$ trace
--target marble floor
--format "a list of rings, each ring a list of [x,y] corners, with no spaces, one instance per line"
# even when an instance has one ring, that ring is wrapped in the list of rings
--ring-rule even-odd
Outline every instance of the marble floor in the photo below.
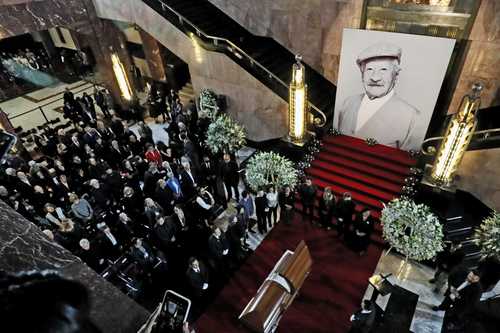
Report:
[[[440,333],[442,327],[444,316],[444,311],[436,312],[432,310],[432,306],[440,304],[443,299],[442,293],[438,294],[433,292],[434,286],[427,281],[432,278],[434,274],[434,270],[428,267],[413,261],[404,264],[404,257],[397,254],[388,253],[384,251],[380,258],[374,274],[384,273],[383,274],[393,273],[388,279],[391,283],[399,286],[419,295],[417,306],[411,325],[411,331],[421,333]],[[391,294],[384,296],[379,296],[376,303],[384,310]],[[364,299],[369,299],[373,291],[372,287],[368,286],[365,294]]]
[[[14,127],[21,126],[24,130],[28,130],[38,126],[43,125],[46,121],[39,109],[42,108],[48,120],[52,120],[60,117],[63,121],[62,114],[62,107],[63,105],[62,94],[66,88],[70,89],[76,97],[80,97],[85,91],[89,94],[93,93],[94,87],[92,82],[85,80],[81,80],[70,84],[60,82],[52,86],[46,87],[16,98],[0,103],[0,108],[8,114]],[[25,113],[32,110],[36,111]]]

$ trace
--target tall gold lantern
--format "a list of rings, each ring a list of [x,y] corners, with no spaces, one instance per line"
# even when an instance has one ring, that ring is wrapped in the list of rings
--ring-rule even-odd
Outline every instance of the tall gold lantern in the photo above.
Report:
[[[292,67],[292,79],[289,90],[289,137],[291,142],[298,145],[302,145],[304,142],[306,134],[307,122],[307,108],[308,104],[307,97],[307,86],[305,83],[305,68],[301,61],[301,56],[296,55],[296,62]]]
[[[439,185],[448,186],[450,185],[474,133],[477,123],[476,114],[480,105],[480,95],[483,88],[481,84],[477,83],[472,86],[472,92],[464,96],[461,102],[458,113],[454,114],[448,126],[441,144],[437,153],[436,158],[431,173],[431,178],[433,182]]]

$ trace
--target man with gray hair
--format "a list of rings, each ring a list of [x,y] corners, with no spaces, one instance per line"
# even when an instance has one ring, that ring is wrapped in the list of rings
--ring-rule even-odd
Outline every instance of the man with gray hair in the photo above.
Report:
[[[370,46],[359,54],[356,61],[361,73],[361,78],[365,93],[348,97],[343,103],[339,111],[338,129],[344,134],[365,138],[373,138],[382,144],[406,150],[416,148],[415,135],[415,128],[420,111],[399,97],[394,90],[401,70],[400,66],[402,51],[400,47],[385,42],[381,42]]]

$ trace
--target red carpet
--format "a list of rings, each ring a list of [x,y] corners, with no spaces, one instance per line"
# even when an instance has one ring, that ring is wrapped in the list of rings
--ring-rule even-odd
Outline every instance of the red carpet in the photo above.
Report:
[[[207,333],[220,332],[228,333],[237,332],[248,332],[239,322],[237,318],[247,303],[254,295],[285,250],[295,248],[302,239],[306,241],[313,259],[312,271],[306,280],[300,294],[285,314],[280,323],[277,332],[287,333],[336,332],[347,332],[349,327],[349,317],[358,307],[368,284],[367,280],[374,270],[382,249],[372,243],[366,256],[360,257],[349,249],[335,236],[336,232],[313,227],[307,222],[303,222],[301,214],[297,214],[294,223],[290,226],[280,223],[267,237],[254,253],[233,277],[214,302],[197,322],[197,332]]]
[[[316,156],[306,173],[321,190],[326,186],[330,186],[335,194],[340,197],[345,192],[350,192],[357,204],[357,210],[367,207],[373,209],[374,216],[379,217],[383,204],[399,196],[405,179],[410,173],[410,169],[416,162],[407,152],[387,146],[380,145],[370,146],[362,139],[342,135],[340,136],[331,136],[324,139],[322,149]],[[296,209],[301,209],[299,204]]]
[[[245,306],[253,296],[276,262],[287,249],[293,250],[303,238],[306,242],[313,258],[312,272],[305,283],[299,296],[288,310],[281,321],[277,332],[289,333],[334,332],[347,332],[349,328],[349,316],[357,309],[368,284],[367,280],[374,270],[381,252],[382,245],[380,226],[375,227],[379,230],[373,236],[374,243],[370,247],[366,256],[360,257],[347,248],[334,236],[336,232],[312,227],[309,222],[303,222],[301,214],[297,214],[293,226],[279,224],[271,233],[235,275],[197,323],[198,332],[248,332],[239,323],[237,318]],[[350,192],[357,204],[355,208],[359,211],[365,207],[373,208],[373,216],[379,218],[383,203],[399,196],[405,179],[410,173],[410,169],[415,163],[408,153],[397,149],[380,145],[368,146],[364,140],[346,136],[325,137],[321,151],[306,172],[320,189],[318,198],[322,195],[324,187],[330,186],[337,196],[341,197],[343,192]],[[303,208],[298,201],[295,206],[299,212]]]

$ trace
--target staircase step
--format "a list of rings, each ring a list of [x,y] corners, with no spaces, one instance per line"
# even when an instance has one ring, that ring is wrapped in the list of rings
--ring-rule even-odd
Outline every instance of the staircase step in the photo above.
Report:
[[[398,185],[388,182],[383,179],[370,176],[358,171],[329,163],[322,161],[317,159],[312,162],[312,166],[320,169],[326,172],[332,173],[340,176],[344,176],[351,179],[364,183],[365,185],[372,186],[376,187],[384,191],[387,191],[394,194],[398,194],[401,192],[402,186]]]
[[[374,226],[374,231],[371,238],[373,242],[375,242],[382,246],[387,245],[382,236],[382,226],[379,222],[380,215],[378,212],[372,211],[372,215],[376,222]],[[303,214],[303,207],[299,200],[295,204],[295,210],[302,214]],[[318,207],[314,207],[317,209],[314,212],[314,220],[319,223],[319,218]],[[332,219],[333,227],[334,231],[337,224],[337,221],[335,217]],[[356,206],[356,211],[359,212],[364,208],[360,206]]]
[[[349,158],[345,158],[339,155],[334,155],[322,152],[316,156],[316,160],[319,160],[353,170],[356,170],[371,176],[386,180],[398,185],[403,185],[405,177],[388,171],[383,170],[377,167],[373,167],[364,163],[358,162]]]
[[[378,200],[355,190],[336,184],[332,184],[318,178],[311,177],[313,183],[319,187],[322,191],[317,191],[322,194],[324,187],[330,187],[337,196],[342,197],[343,193],[347,192],[351,193],[353,200],[360,204],[364,205],[365,207],[372,208],[378,210],[383,210],[383,204],[381,200]]]
[[[363,184],[346,177],[338,176],[332,173],[326,172],[322,170],[314,168],[311,168],[305,171],[310,176],[321,179],[330,184],[335,184],[347,188],[351,191],[355,191],[382,201],[389,201],[395,198],[397,196],[394,194],[388,193],[369,186]]]
[[[379,167],[383,170],[387,170],[404,176],[408,176],[410,172],[409,168],[396,164],[371,156],[354,151],[347,148],[337,146],[328,144],[323,145],[323,151],[328,154],[336,155],[340,155],[358,162],[367,164],[373,167]]]
[[[324,139],[325,144],[332,144],[337,146],[346,147],[374,157],[403,165],[407,167],[412,167],[416,164],[416,160],[410,157],[408,153],[405,151],[391,147],[379,144],[370,147],[363,139],[342,135],[340,136],[330,136]]]

